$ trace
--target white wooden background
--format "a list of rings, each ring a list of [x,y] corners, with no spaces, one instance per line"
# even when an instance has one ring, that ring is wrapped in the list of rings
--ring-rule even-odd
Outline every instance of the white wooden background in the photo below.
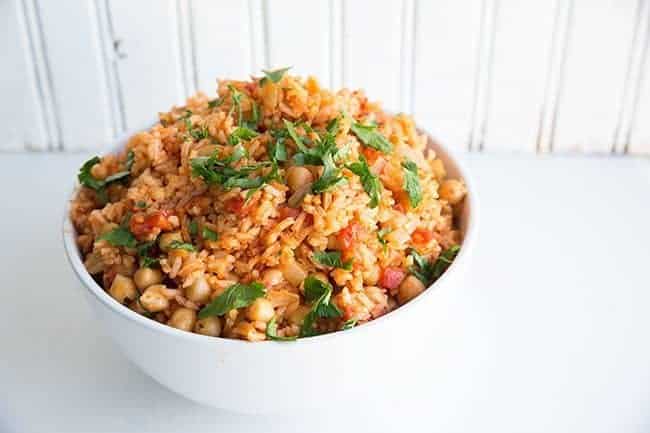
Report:
[[[364,87],[372,99],[382,100],[388,109],[413,113],[417,121],[449,145],[466,150],[505,152],[589,152],[605,154],[650,154],[650,81],[648,51],[650,36],[650,0],[140,0],[0,0],[0,60],[0,151],[82,150],[101,147],[119,132],[145,124],[157,113],[199,89],[214,94],[216,77],[242,78],[264,69],[292,65],[294,73],[316,75],[325,86]]]

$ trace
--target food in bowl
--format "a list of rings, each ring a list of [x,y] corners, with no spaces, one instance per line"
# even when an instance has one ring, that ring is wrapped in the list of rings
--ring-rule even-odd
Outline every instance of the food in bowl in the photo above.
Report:
[[[249,340],[288,340],[348,329],[377,318],[415,298],[444,273],[460,249],[461,237],[456,218],[467,191],[462,180],[447,178],[444,165],[407,115],[386,113],[360,91],[322,89],[314,78],[300,79],[281,69],[247,81],[219,80],[218,95],[214,100],[199,92],[184,105],[159,114],[159,121],[151,129],[133,135],[120,153],[93,158],[83,164],[78,175],[80,187],[71,204],[70,215],[86,269],[114,300],[138,313],[175,328],[204,335]]]

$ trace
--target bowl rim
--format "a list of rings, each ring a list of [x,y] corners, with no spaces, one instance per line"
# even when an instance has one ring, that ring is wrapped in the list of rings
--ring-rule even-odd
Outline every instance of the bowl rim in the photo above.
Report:
[[[76,232],[70,217],[70,208],[72,201],[80,186],[77,181],[68,196],[64,208],[62,231],[64,247],[67,259],[78,279],[95,298],[115,313],[153,332],[158,332],[176,338],[208,344],[222,344],[230,346],[267,347],[297,347],[305,345],[321,343],[325,340],[348,338],[390,325],[390,318],[400,315],[404,315],[431,296],[451,275],[461,271],[461,265],[467,261],[477,236],[479,207],[473,179],[466,169],[465,163],[460,160],[457,152],[441,144],[428,130],[418,127],[420,133],[426,134],[430,142],[429,146],[433,145],[436,151],[453,164],[459,176],[464,182],[467,188],[466,203],[469,212],[465,232],[459,253],[449,267],[440,278],[426,288],[424,292],[409,302],[375,319],[342,332],[338,331],[289,341],[281,341],[267,340],[259,342],[250,342],[245,340],[208,336],[181,330],[148,318],[117,302],[93,279],[84,266],[75,240]],[[132,135],[148,129],[149,127],[124,132],[111,141],[107,153],[113,151]]]

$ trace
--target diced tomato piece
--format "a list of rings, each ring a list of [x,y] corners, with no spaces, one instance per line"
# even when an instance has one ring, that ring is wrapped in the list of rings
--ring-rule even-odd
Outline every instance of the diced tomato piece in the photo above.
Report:
[[[288,206],[281,206],[279,209],[280,217],[283,219],[290,217],[292,218],[296,218],[300,213],[300,209],[292,208]]]
[[[243,198],[238,196],[228,199],[225,203],[225,209],[229,212],[237,214],[242,215],[247,213],[249,209],[245,206],[245,202]]]
[[[390,290],[395,289],[399,286],[405,277],[406,273],[403,269],[394,267],[388,267],[383,270],[382,275],[380,281],[380,285],[385,288]]]
[[[171,215],[169,211],[164,210],[162,211],[158,211],[146,216],[141,213],[133,215],[130,220],[129,224],[129,228],[136,238],[141,239],[145,238],[155,230],[166,231],[172,230],[172,226],[168,218]]]
[[[405,213],[405,208],[402,204],[401,202],[398,202],[392,207],[396,210],[402,213]]]
[[[361,230],[361,226],[358,222],[353,222],[337,233],[337,238],[338,244],[341,249],[345,251],[352,249],[354,245],[358,240],[359,234]]]
[[[381,152],[375,149],[368,147],[363,146],[365,147],[362,148],[362,152],[369,165],[373,165],[377,159],[381,156]]]
[[[434,233],[430,230],[425,229],[421,228],[417,228],[413,233],[411,237],[412,241],[417,244],[424,244],[428,243],[432,238],[433,240]]]

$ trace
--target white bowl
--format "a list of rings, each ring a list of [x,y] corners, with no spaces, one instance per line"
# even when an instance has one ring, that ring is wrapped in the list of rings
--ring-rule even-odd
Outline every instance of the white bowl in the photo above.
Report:
[[[436,342],[449,337],[445,315],[463,276],[469,269],[470,256],[474,248],[477,226],[477,206],[474,189],[469,177],[449,150],[430,140],[430,144],[443,160],[450,176],[464,179],[469,190],[460,219],[464,238],[460,252],[451,266],[434,285],[409,303],[382,317],[350,330],[287,342],[248,342],[230,339],[209,337],[182,331],[159,323],[136,313],[112,299],[90,276],[83,265],[75,240],[75,231],[69,217],[69,206],[64,210],[63,235],[66,252],[73,269],[85,288],[84,292],[94,314],[126,356],[144,372],[169,389],[199,403],[241,413],[277,413],[291,410],[330,407],[333,398],[339,404],[361,405],[370,395],[375,400],[382,397],[408,396],[411,385],[418,380],[423,368],[434,368],[431,361],[443,356]],[[131,132],[116,140],[114,148],[122,148]]]

